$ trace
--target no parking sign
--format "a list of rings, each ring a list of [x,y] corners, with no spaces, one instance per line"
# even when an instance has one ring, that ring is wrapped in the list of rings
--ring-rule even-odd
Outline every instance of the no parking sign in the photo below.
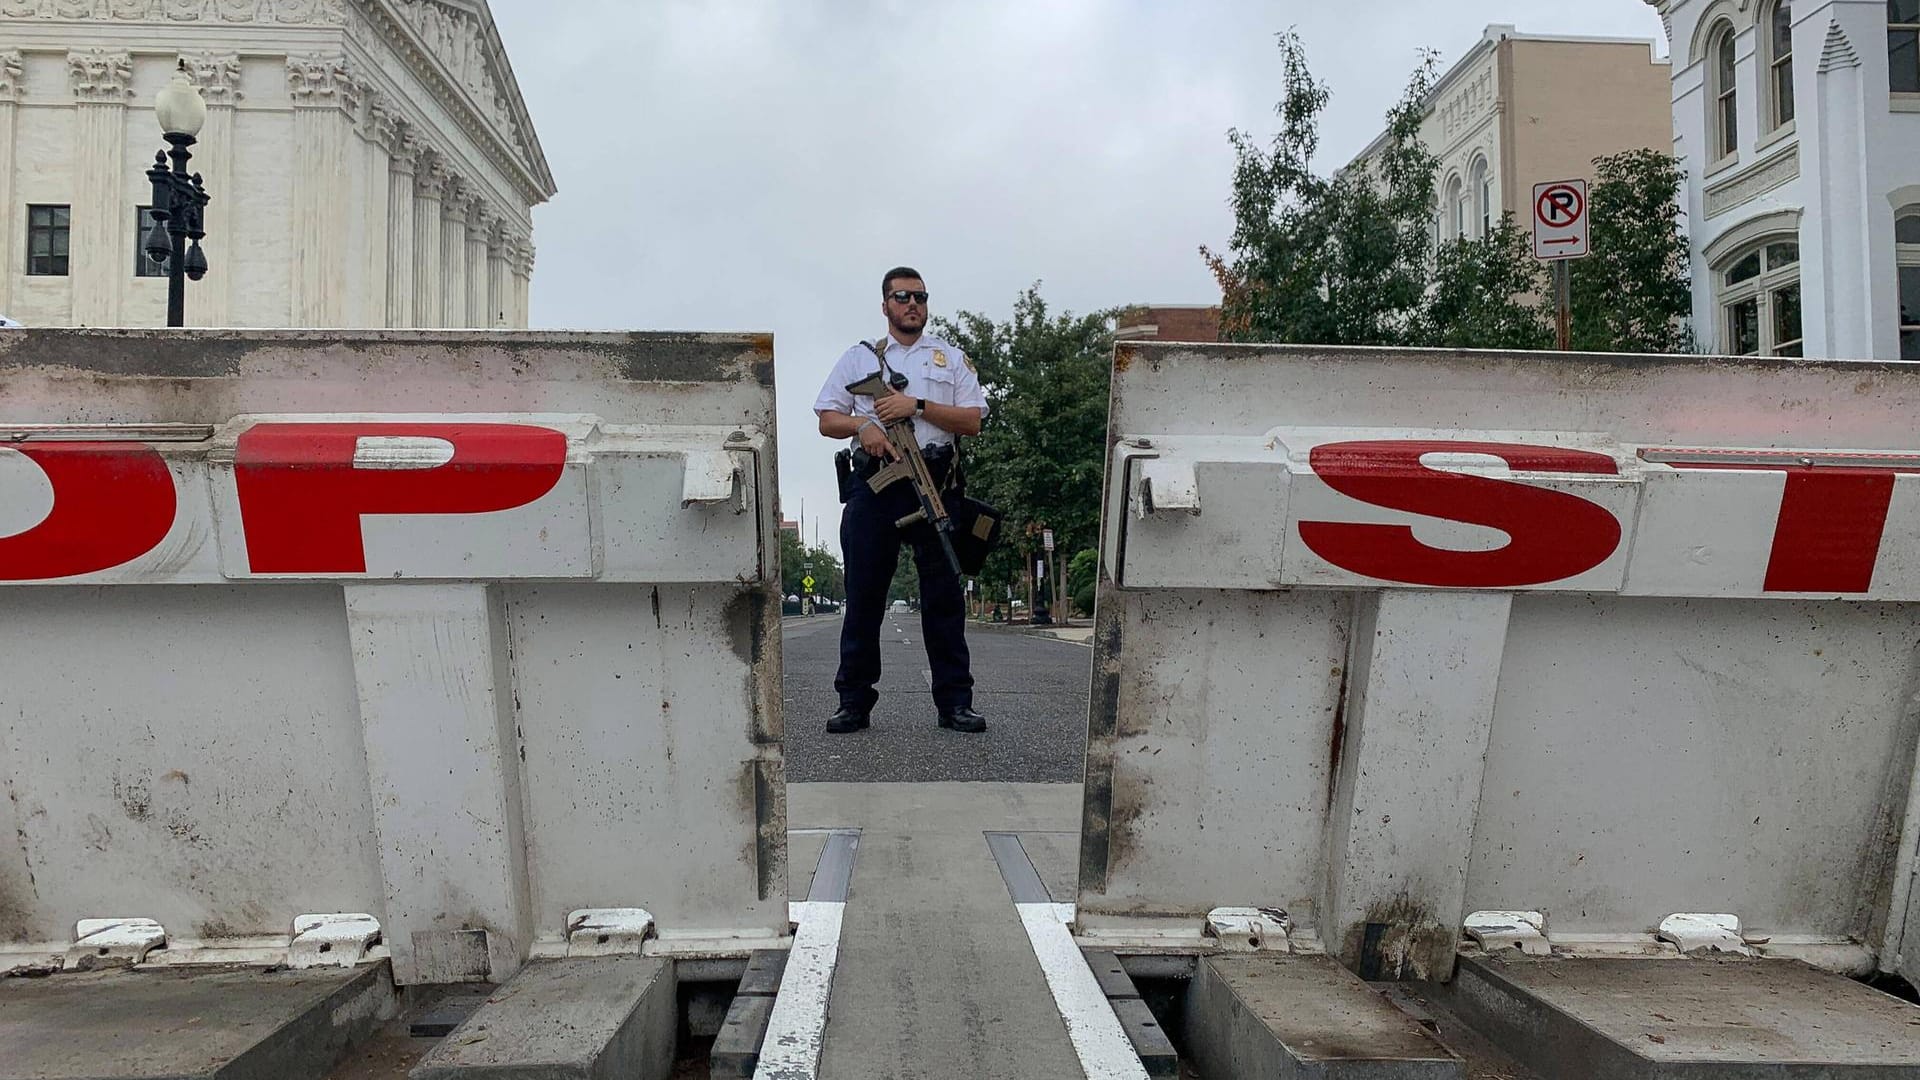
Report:
[[[1586,257],[1590,252],[1588,183],[1584,180],[1570,180],[1537,184],[1534,190],[1533,234],[1535,256],[1542,260],[1559,260]]]

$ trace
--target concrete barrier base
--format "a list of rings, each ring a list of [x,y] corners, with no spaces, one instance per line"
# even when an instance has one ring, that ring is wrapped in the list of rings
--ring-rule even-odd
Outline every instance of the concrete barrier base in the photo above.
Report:
[[[1797,1080],[1872,1080],[1920,1077],[1920,1008],[1848,979],[1792,961],[1646,959],[1524,961],[1471,957],[1461,960],[1450,1001],[1468,1022],[1523,1062],[1546,1076],[1579,1076],[1602,1080],[1749,1080],[1768,1077]]]
[[[171,968],[64,973],[43,979],[0,979],[0,1080],[268,1080],[322,1075],[395,1013],[395,992],[387,963],[351,969],[265,970],[257,967]]]
[[[1203,957],[1188,990],[1185,1042],[1202,1074],[1212,1080],[1248,1078],[1298,1078],[1316,1080],[1465,1080],[1464,1064],[1413,1020],[1328,956]]]
[[[675,974],[670,960],[634,957],[602,957],[538,962],[527,966],[451,1034],[409,1074],[415,1080],[666,1080],[673,1068],[677,1022]]]

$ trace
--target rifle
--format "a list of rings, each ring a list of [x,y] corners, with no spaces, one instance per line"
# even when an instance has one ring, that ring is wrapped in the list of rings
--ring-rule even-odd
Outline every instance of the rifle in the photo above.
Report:
[[[931,524],[956,578],[962,577],[962,569],[952,542],[953,525],[919,446],[912,419],[883,425],[888,439],[898,454],[898,458],[877,471],[867,484],[876,494],[902,480],[911,482],[919,503],[919,509],[895,522],[897,528],[905,529],[922,522]],[[847,386],[847,391],[857,396],[881,397],[897,390],[879,370],[871,375]]]

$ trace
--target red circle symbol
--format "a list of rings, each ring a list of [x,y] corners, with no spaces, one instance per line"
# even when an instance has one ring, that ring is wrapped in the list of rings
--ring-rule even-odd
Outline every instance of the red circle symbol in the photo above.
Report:
[[[1550,187],[1542,192],[1536,205],[1536,216],[1541,223],[1551,228],[1565,228],[1579,221],[1585,212],[1585,197],[1576,186],[1562,184]]]

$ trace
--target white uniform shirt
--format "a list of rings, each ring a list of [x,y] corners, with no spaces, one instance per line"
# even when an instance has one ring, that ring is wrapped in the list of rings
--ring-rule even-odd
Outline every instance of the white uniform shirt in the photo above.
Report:
[[[903,346],[889,334],[886,339],[886,363],[892,370],[908,377],[905,394],[931,403],[980,409],[983,419],[988,409],[984,392],[970,363],[959,349],[941,339],[924,334],[913,346]],[[873,351],[861,343],[845,351],[828,377],[814,405],[815,412],[832,411],[877,420],[871,397],[856,397],[846,390],[846,385],[860,381],[881,367]],[[917,439],[923,448],[954,443],[954,435],[919,416],[914,420]]]

